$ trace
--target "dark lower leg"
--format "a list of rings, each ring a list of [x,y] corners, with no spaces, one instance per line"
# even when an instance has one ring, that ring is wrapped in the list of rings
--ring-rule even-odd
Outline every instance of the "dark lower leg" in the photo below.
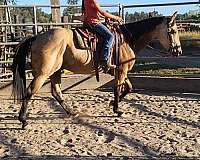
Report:
[[[27,107],[28,103],[28,102],[31,98],[31,93],[28,92],[25,98],[22,103],[21,109],[20,110],[18,119],[22,124],[22,128],[24,129],[27,124],[28,124],[26,120],[27,116],[27,109],[28,105]]]
[[[132,88],[132,86],[131,82],[127,79],[125,80],[125,84],[122,85],[124,86],[123,89],[120,91],[122,92],[120,96],[119,97],[119,101],[123,101],[122,100],[127,94],[131,92]]]
[[[120,116],[124,113],[120,111],[119,111],[118,107],[119,101],[120,87],[121,88],[120,86],[115,86],[114,89],[114,97],[113,108],[113,112],[118,114],[118,116]]]
[[[25,126],[29,124],[27,122],[26,120],[27,116],[28,102],[35,93],[37,93],[44,83],[45,79],[46,81],[46,76],[42,75],[39,76],[33,79],[27,90],[26,96],[22,103],[21,110],[20,108],[19,116],[18,118],[21,123],[22,121],[22,128],[24,129]]]

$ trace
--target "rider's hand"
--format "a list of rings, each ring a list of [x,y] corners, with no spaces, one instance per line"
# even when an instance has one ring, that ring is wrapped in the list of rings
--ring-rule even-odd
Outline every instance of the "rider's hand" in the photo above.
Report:
[[[120,16],[116,16],[115,20],[120,24],[122,24],[123,20]]]

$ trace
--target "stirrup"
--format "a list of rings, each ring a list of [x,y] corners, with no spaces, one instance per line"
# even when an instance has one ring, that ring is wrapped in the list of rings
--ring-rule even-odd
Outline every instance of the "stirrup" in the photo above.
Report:
[[[113,69],[117,68],[115,67],[117,66],[113,64],[109,64],[108,62],[108,68]]]
[[[114,65],[106,61],[102,61],[101,63],[100,61],[100,65],[103,71],[103,73],[107,73],[111,70],[114,70],[116,67],[116,65]]]
[[[113,69],[117,68],[116,67],[116,65],[112,64],[111,59],[110,57],[107,63],[108,68]]]

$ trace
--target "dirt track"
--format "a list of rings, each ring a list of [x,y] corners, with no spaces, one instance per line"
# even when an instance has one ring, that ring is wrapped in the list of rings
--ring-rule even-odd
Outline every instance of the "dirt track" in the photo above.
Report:
[[[180,94],[173,95],[164,93],[148,92],[139,93],[132,93],[127,96],[124,101],[120,103],[120,109],[125,112],[121,118],[116,117],[109,106],[109,102],[113,96],[111,92],[105,92],[90,90],[83,91],[71,91],[64,95],[66,103],[73,107],[73,109],[82,113],[82,116],[74,118],[67,118],[62,108],[51,98],[49,94],[40,94],[34,97],[35,100],[30,104],[29,111],[29,124],[26,130],[21,130],[19,122],[15,120],[20,106],[15,104],[5,96],[0,96],[0,156],[9,159],[12,157],[19,159],[93,159],[97,155],[99,159],[116,158],[122,159],[152,157],[174,157],[178,158],[191,157],[195,158],[200,157],[200,95]]]

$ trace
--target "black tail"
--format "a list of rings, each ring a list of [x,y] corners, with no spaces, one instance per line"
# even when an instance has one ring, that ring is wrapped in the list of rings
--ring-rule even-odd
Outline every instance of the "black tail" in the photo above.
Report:
[[[13,87],[12,94],[15,100],[17,100],[19,103],[21,100],[25,100],[26,96],[26,72],[25,74],[26,66],[26,57],[28,54],[30,50],[32,43],[36,38],[34,37],[28,37],[16,47],[15,52],[15,56],[13,60],[12,71],[13,69]]]

